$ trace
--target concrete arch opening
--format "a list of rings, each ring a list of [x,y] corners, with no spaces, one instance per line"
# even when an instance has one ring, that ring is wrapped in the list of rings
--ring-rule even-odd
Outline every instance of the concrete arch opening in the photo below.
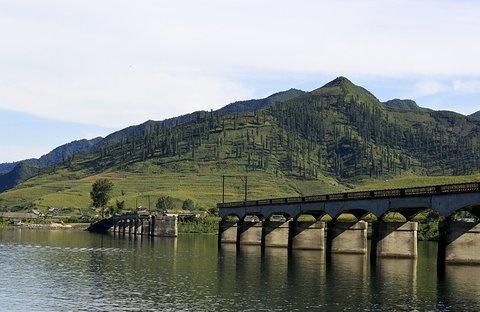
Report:
[[[377,219],[377,217],[373,212],[363,209],[348,209],[350,210],[345,210],[340,212],[333,217],[333,221],[338,222],[357,222],[368,219],[368,221]]]
[[[236,214],[230,214],[222,218],[222,222],[233,222],[238,223],[240,221],[240,217]]]

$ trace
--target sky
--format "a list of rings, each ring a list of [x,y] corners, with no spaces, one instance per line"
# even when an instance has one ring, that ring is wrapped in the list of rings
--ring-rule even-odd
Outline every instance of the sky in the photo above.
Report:
[[[0,0],[0,163],[40,156],[59,145],[77,139],[104,136],[113,131],[151,119],[159,120],[198,110],[216,109],[236,100],[265,97],[272,93],[294,87],[308,91],[316,88],[341,75],[368,89],[380,99],[407,98],[416,100],[419,105],[439,110],[453,110],[467,115],[480,110],[480,0],[393,0],[383,1],[355,0],[300,0],[294,1],[272,0],[150,0],[127,1],[123,0]]]

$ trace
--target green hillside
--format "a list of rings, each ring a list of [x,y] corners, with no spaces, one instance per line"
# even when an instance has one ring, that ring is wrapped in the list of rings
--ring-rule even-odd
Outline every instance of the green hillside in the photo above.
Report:
[[[294,90],[265,105],[249,109],[247,102],[239,102],[238,110],[229,113],[201,112],[182,123],[149,122],[120,131],[104,139],[89,154],[70,157],[63,164],[43,169],[41,173],[10,190],[0,194],[0,208],[5,209],[46,208],[47,206],[85,208],[90,205],[88,192],[93,181],[100,177],[109,177],[115,184],[115,195],[112,201],[125,200],[128,208],[137,205],[148,206],[149,196],[152,207],[158,196],[170,195],[179,203],[189,197],[203,209],[209,209],[221,200],[221,175],[249,176],[249,199],[315,194],[355,189],[394,187],[459,182],[469,180],[479,180],[480,162],[480,122],[455,113],[413,109],[412,102],[404,102],[404,109],[391,109],[366,90],[341,77],[310,93]],[[243,181],[233,178],[227,181],[226,201],[241,200],[243,196]]]

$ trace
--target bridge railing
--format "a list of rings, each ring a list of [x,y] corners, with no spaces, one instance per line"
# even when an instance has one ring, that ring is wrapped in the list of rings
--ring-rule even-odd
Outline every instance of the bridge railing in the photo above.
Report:
[[[285,204],[289,204],[309,202],[323,202],[349,200],[360,199],[385,198],[436,195],[458,193],[465,193],[480,192],[480,182],[472,182],[468,183],[441,185],[410,188],[364,191],[340,193],[320,195],[297,197],[276,198],[246,201],[242,202],[235,202],[219,203],[217,208],[230,208],[262,205]]]

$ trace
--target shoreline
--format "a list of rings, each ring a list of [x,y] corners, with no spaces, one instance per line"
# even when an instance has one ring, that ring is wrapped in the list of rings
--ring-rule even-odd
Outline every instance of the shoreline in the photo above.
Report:
[[[6,224],[2,226],[5,228],[9,228],[30,229],[54,230],[80,231],[83,231],[87,229],[90,225],[90,223],[68,223],[64,224],[52,222],[53,223],[45,224],[36,224],[26,223],[18,225],[10,225]]]

